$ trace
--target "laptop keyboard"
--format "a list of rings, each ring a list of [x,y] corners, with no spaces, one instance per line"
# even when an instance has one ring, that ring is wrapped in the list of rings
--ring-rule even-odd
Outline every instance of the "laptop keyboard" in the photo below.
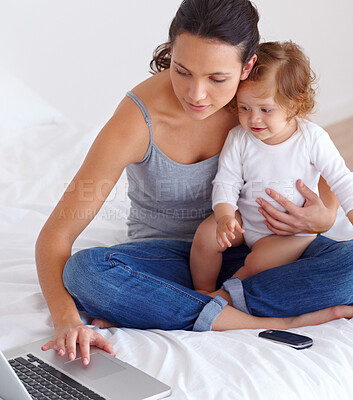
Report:
[[[8,361],[17,375],[24,385],[26,389],[33,399],[43,400],[52,399],[58,400],[63,399],[69,400],[74,399],[86,400],[90,399],[99,400],[104,400],[104,398],[94,392],[48,364],[31,354],[27,354],[26,358],[22,357],[18,357]]]

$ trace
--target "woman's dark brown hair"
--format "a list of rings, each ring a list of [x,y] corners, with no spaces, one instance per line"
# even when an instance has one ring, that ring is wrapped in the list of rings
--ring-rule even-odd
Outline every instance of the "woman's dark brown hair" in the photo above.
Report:
[[[153,74],[164,70],[170,68],[171,50],[178,34],[185,32],[204,38],[216,40],[236,46],[240,49],[242,61],[245,65],[255,53],[259,43],[259,34],[257,25],[259,20],[258,12],[250,0],[184,0],[180,6],[171,24],[169,32],[169,41],[161,45],[154,51],[153,58],[150,65]]]

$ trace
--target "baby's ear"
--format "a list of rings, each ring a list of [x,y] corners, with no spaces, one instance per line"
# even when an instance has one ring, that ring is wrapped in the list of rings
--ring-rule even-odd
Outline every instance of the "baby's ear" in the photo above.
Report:
[[[299,98],[294,99],[290,101],[289,108],[289,114],[293,119],[295,116],[299,116],[301,117],[300,109],[300,105],[302,100],[299,96]]]
[[[255,53],[245,65],[244,64],[240,78],[240,80],[246,80],[249,75],[257,59],[257,55]]]

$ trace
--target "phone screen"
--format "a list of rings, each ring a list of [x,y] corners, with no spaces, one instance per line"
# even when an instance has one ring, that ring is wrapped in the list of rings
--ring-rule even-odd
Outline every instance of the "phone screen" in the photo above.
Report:
[[[268,335],[283,339],[284,339],[287,341],[294,343],[301,343],[304,341],[308,340],[310,338],[301,335],[295,334],[290,332],[274,330],[275,331],[268,331]]]

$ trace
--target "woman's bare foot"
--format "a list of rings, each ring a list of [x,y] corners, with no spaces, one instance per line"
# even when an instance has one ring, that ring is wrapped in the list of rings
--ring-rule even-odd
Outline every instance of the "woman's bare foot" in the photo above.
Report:
[[[331,307],[332,318],[335,319],[339,319],[344,318],[349,319],[353,318],[353,306],[341,305],[338,305]]]
[[[283,329],[295,328],[305,326],[317,325],[343,318],[349,319],[353,318],[353,306],[341,305],[337,305],[328,308],[312,312],[294,317],[283,318],[282,320],[285,325]]]
[[[107,321],[100,319],[96,318],[92,321],[92,325],[94,325],[100,328],[100,329],[104,329],[112,327],[118,327],[118,326],[111,323]]]

